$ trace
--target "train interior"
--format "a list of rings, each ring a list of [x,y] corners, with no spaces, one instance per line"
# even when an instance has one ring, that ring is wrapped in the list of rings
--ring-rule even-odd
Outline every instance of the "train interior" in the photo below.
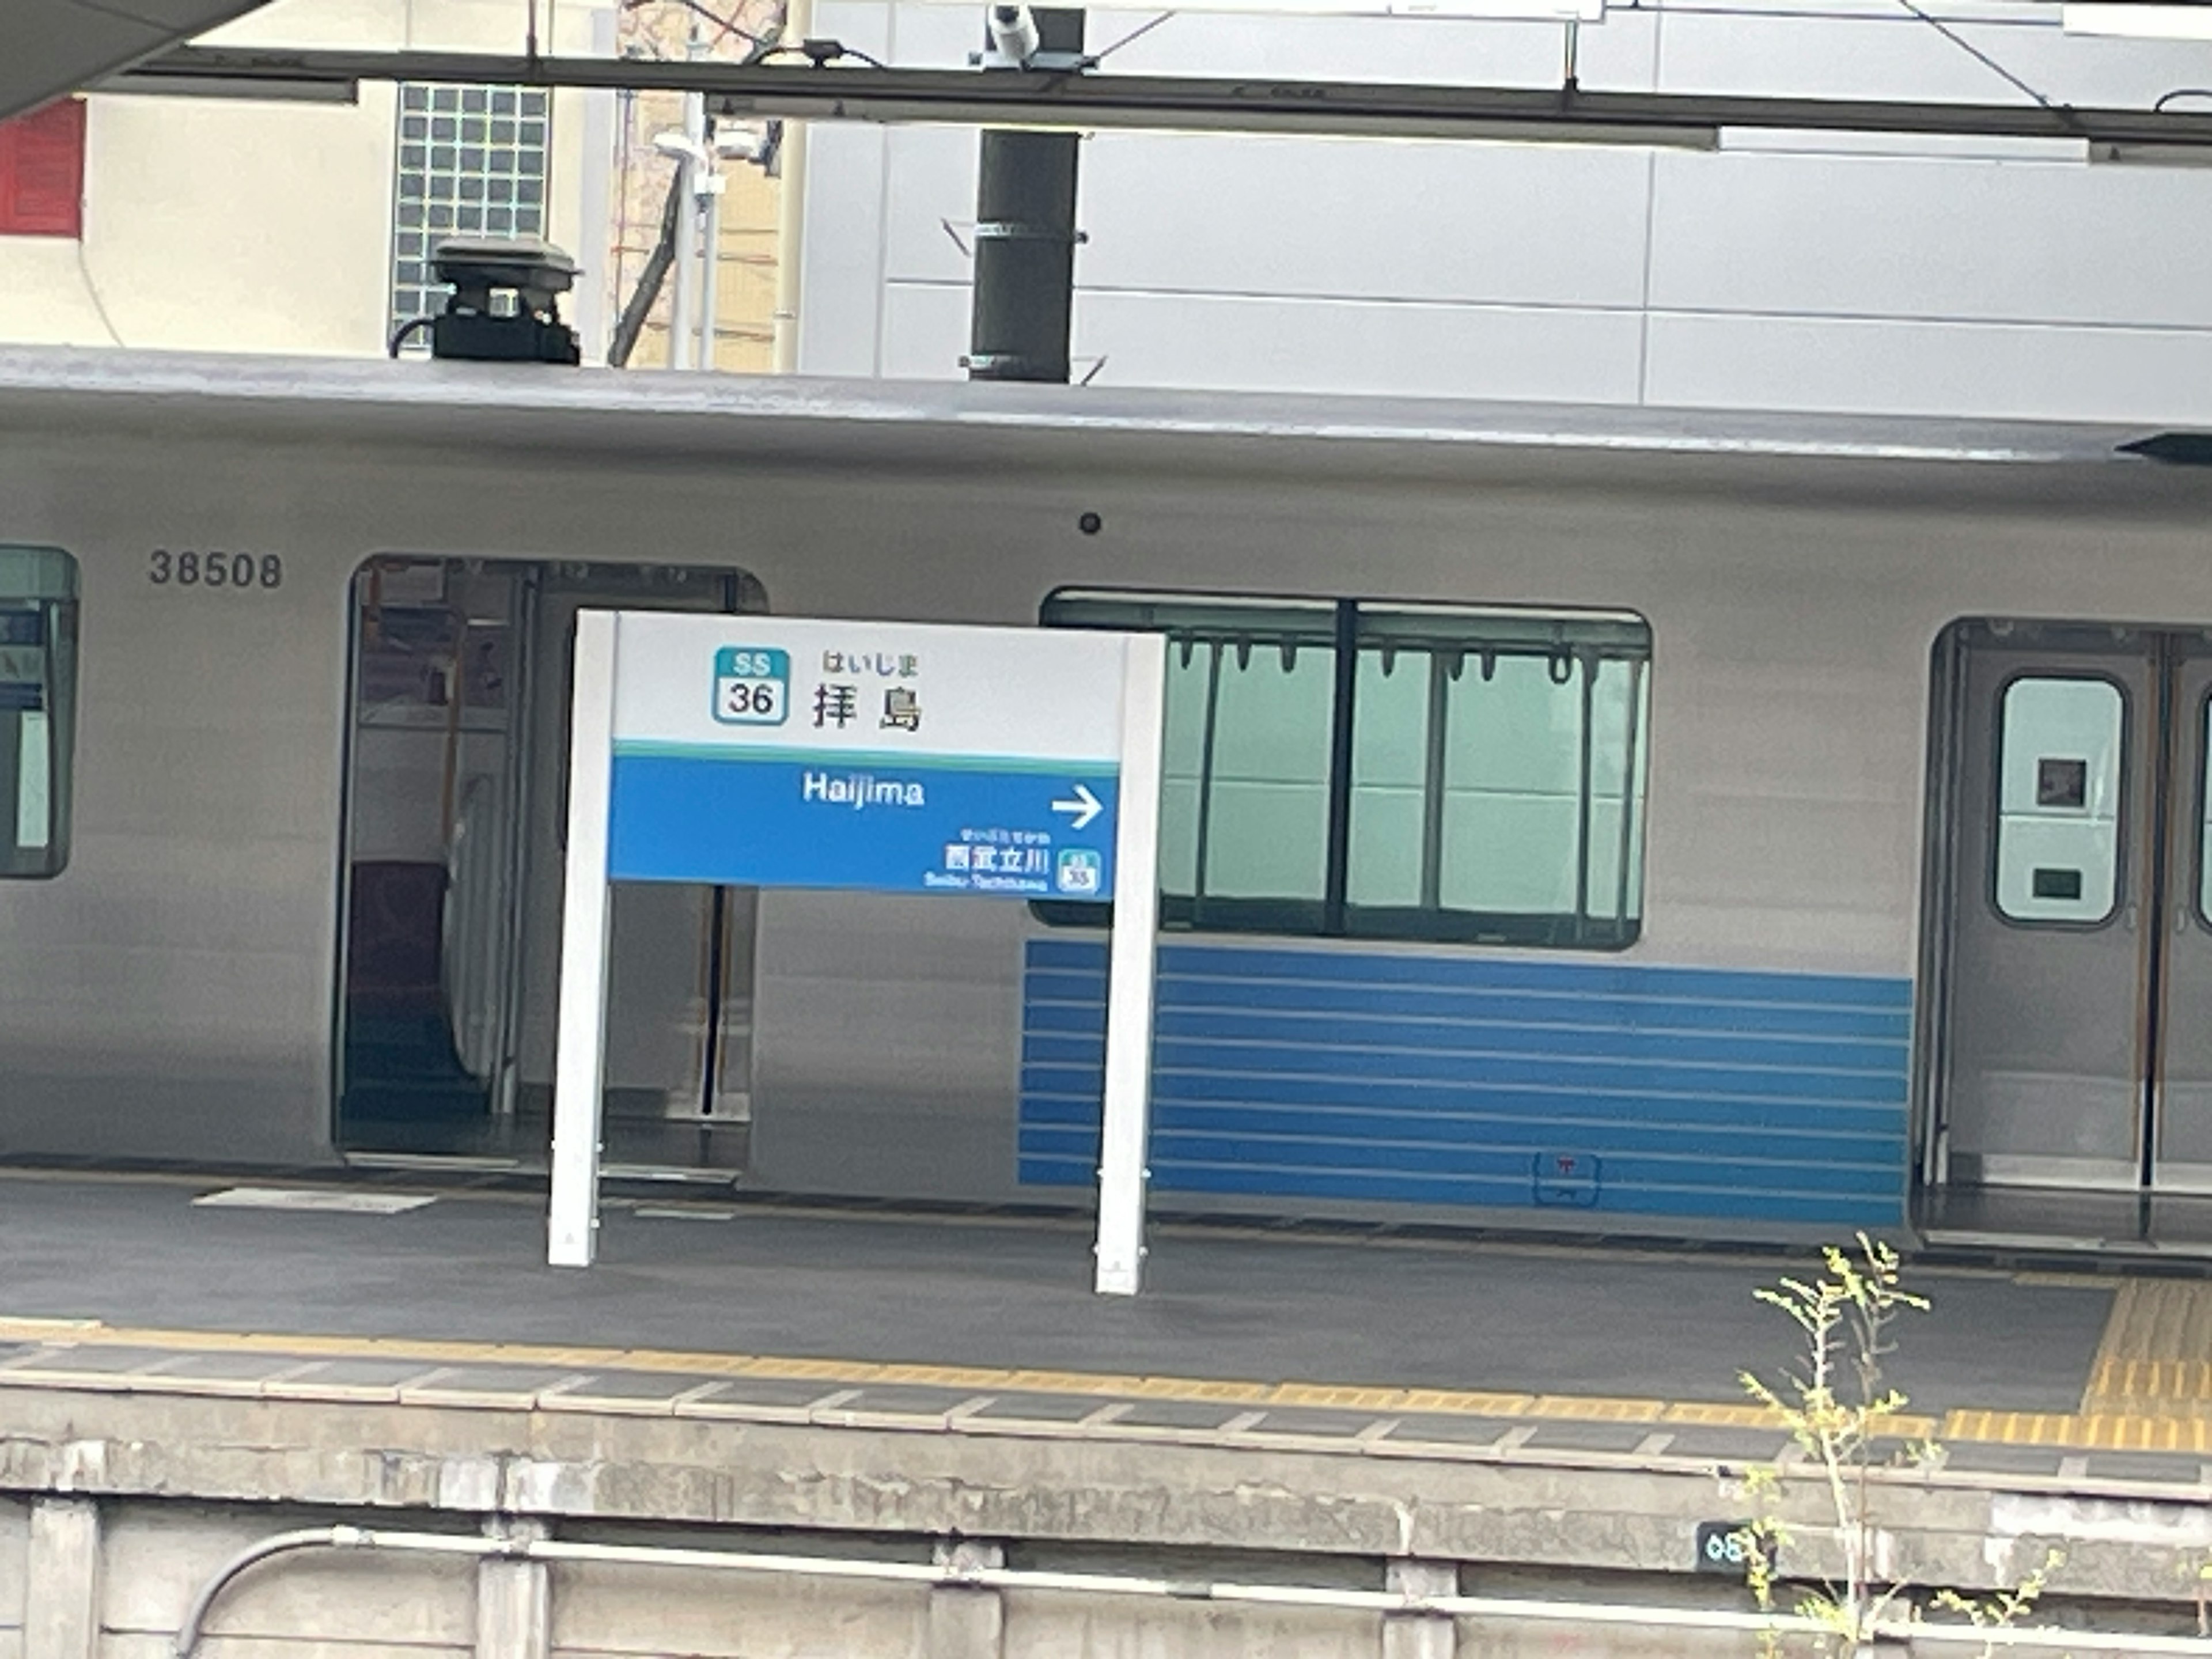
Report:
[[[576,611],[593,605],[730,612],[765,608],[757,581],[737,569],[393,556],[373,559],[356,576],[336,1091],[338,1145],[356,1162],[432,1160],[534,1169],[548,1158],[567,758],[568,650]],[[612,895],[606,1139],[608,1169],[726,1182],[744,1167],[749,1135],[754,896],[750,890],[618,884]]]

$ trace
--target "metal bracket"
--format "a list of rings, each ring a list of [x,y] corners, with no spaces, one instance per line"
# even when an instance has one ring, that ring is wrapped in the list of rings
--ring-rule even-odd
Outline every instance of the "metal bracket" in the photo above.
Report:
[[[993,49],[969,52],[968,60],[969,66],[994,70],[1022,70],[1035,73],[1073,74],[1085,72],[1097,67],[1098,58],[1081,52],[1042,50],[1031,54],[1027,59],[1017,61]]]
[[[1087,233],[1079,230],[1065,233],[1042,228],[1017,222],[988,221],[976,222],[971,228],[977,240],[1028,240],[1087,245]]]
[[[972,353],[962,355],[958,361],[961,367],[988,378],[1005,376],[1010,378],[1026,378],[1024,372],[1033,366],[1030,359],[1019,354],[1004,353]]]

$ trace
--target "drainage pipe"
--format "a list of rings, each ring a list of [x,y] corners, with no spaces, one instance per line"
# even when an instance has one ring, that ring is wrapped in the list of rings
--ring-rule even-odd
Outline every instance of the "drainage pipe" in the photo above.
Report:
[[[1832,1633],[1828,1626],[1798,1615],[1700,1608],[1451,1595],[1425,1595],[1312,1586],[1257,1584],[990,1567],[960,1568],[921,1563],[376,1529],[342,1525],[276,1534],[239,1552],[206,1583],[193,1600],[174,1642],[174,1659],[193,1659],[209,1614],[229,1584],[254,1565],[307,1550],[380,1550],[400,1553],[728,1571],[767,1575],[916,1584],[926,1587],[1093,1594],[1390,1614],[1796,1635]],[[2006,1650],[2063,1649],[2077,1654],[2212,1656],[2212,1640],[2021,1626],[1980,1628],[1890,1620],[1875,1633],[1885,1641],[1970,1644]]]

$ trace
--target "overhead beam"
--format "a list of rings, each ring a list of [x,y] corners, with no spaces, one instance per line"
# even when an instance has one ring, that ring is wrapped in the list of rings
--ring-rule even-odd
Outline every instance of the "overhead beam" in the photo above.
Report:
[[[108,83],[155,88],[167,77],[286,83],[392,81],[702,92],[717,117],[1090,129],[1113,128],[1626,144],[1716,148],[1723,128],[2069,140],[2095,145],[2212,151],[2212,112],[1814,99],[1302,80],[908,69],[793,64],[562,58],[419,52],[239,51],[185,47],[149,60]]]

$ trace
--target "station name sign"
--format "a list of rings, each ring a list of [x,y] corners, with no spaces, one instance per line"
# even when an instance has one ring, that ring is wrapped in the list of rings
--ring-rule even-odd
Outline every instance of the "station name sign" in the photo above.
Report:
[[[1102,1294],[1135,1294],[1142,1280],[1167,645],[1153,635],[585,610],[578,614],[573,678],[548,1259],[553,1265],[587,1267],[596,1257],[604,1102],[610,882],[629,880],[1034,899],[1118,900],[1110,921],[1095,1286]]]
[[[1121,710],[1128,638],[1098,633],[623,612],[616,636],[607,874],[612,878],[1030,898],[1111,898],[1121,788]]]

